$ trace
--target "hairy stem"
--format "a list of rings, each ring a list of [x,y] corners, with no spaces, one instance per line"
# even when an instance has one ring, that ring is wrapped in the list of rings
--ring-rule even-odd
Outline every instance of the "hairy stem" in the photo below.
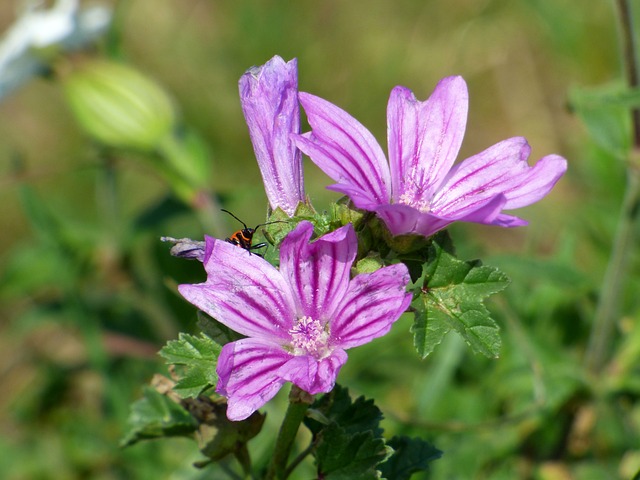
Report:
[[[598,373],[606,363],[615,328],[630,251],[634,247],[635,226],[640,208],[640,109],[634,108],[632,112],[633,147],[628,161],[627,174],[627,184],[611,254],[603,282],[594,320],[594,325],[585,359],[588,370],[593,373]],[[617,0],[621,27],[623,58],[626,66],[628,82],[631,88],[637,88],[640,83],[640,72],[638,63],[631,6],[628,0]]]

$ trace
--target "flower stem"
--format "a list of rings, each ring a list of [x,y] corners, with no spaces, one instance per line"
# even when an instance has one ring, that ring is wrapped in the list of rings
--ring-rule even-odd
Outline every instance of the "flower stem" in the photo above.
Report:
[[[617,5],[619,12],[621,27],[623,55],[623,61],[626,66],[628,83],[631,88],[639,87],[640,81],[640,72],[636,48],[636,39],[633,22],[633,14],[629,0],[617,0]],[[632,123],[634,142],[634,146],[636,149],[640,148],[640,109],[634,108],[632,111]]]
[[[309,446],[296,457],[289,465],[285,473],[285,478],[287,478],[298,465],[315,449],[317,445],[313,441]]]
[[[288,475],[286,465],[297,433],[300,425],[312,400],[311,396],[293,384],[289,398],[289,405],[279,432],[273,457],[265,478],[267,480],[276,479],[280,480],[285,479]]]
[[[633,148],[627,165],[627,184],[621,209],[620,217],[609,262],[607,266],[595,315],[594,324],[585,358],[587,368],[592,373],[598,373],[606,362],[615,327],[629,255],[634,243],[635,227],[640,209],[640,110],[636,108],[632,110]],[[627,66],[628,83],[631,88],[637,88],[640,83],[640,73],[635,45],[632,11],[628,0],[617,0],[620,18],[624,60]]]
[[[252,478],[251,475],[251,461],[248,449],[246,444],[242,444],[235,452],[235,456],[238,461],[243,469],[244,479]]]
[[[591,333],[586,359],[587,368],[593,373],[599,372],[606,361],[612,338],[617,317],[628,261],[631,248],[634,244],[635,225],[640,207],[640,170],[637,166],[628,172],[627,186],[623,202],[621,215],[615,237],[612,252],[602,284],[601,291],[594,318],[594,327]]]

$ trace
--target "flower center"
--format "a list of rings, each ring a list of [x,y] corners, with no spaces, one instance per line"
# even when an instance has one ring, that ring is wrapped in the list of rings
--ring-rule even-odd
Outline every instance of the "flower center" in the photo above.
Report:
[[[425,198],[421,198],[417,196],[415,192],[404,192],[398,200],[398,204],[399,203],[412,207],[418,210],[423,213],[426,213],[430,212],[430,201]]]
[[[297,320],[288,332],[291,336],[291,343],[294,355],[310,355],[318,359],[326,357],[330,352],[327,343],[329,336],[328,328],[318,320],[306,316]]]

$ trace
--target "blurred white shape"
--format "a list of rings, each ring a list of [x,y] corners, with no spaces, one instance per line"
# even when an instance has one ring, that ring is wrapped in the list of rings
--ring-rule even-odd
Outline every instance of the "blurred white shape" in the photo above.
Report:
[[[78,10],[78,0],[57,0],[51,8],[42,8],[42,2],[32,0],[27,2],[23,11],[15,22],[5,33],[0,41],[0,99],[38,73],[44,73],[48,69],[46,49],[51,52],[68,51],[81,48],[93,42],[106,31],[111,19],[111,10],[105,6],[97,5]],[[49,55],[49,59],[56,58]]]

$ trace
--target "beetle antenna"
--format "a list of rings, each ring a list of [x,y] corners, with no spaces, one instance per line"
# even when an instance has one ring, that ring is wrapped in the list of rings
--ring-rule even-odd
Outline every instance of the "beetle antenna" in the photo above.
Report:
[[[232,213],[229,211],[225,209],[221,209],[221,211],[228,213],[230,215],[241,223],[244,227],[246,229],[248,228],[246,224],[236,216]]]
[[[272,224],[279,223],[289,223],[285,221],[270,221],[272,222],[268,222],[261,224],[257,225],[254,229],[254,230],[260,227]]]

